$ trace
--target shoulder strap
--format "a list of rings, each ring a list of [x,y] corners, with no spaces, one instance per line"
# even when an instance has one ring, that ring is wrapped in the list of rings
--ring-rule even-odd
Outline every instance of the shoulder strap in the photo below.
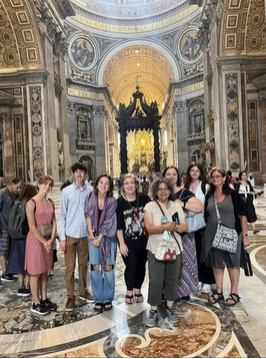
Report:
[[[159,207],[163,215],[165,216],[165,214],[160,204],[156,199],[155,201]]]
[[[178,198],[180,200],[184,191],[185,188],[183,188]]]
[[[218,221],[218,224],[221,224],[221,219],[217,204],[216,200],[215,191],[214,193],[214,199],[216,212]]]
[[[36,211],[36,203],[34,199],[32,197],[31,201],[33,201],[34,205],[34,215]]]
[[[204,195],[206,194],[206,184],[203,182],[201,182],[201,189]]]
[[[179,248],[180,254],[181,252],[181,248],[178,241],[175,236],[174,232],[172,232],[170,233],[174,236],[173,237],[175,240]],[[164,212],[160,204],[156,199],[155,201],[159,207],[163,215],[165,216]]]

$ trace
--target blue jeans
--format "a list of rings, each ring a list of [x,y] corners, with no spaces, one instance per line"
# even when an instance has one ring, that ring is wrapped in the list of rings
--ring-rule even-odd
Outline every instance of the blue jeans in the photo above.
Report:
[[[100,254],[99,247],[92,246],[92,242],[93,241],[89,240],[89,254],[91,270],[91,285],[93,297],[96,303],[103,303],[112,302],[114,297],[115,279],[115,274],[114,272],[116,259],[117,247],[117,237],[113,237],[111,240],[111,257],[107,259],[106,265],[112,265],[112,269],[109,271],[105,271],[103,266],[101,264]],[[99,265],[99,268],[95,270],[93,269],[93,265]]]

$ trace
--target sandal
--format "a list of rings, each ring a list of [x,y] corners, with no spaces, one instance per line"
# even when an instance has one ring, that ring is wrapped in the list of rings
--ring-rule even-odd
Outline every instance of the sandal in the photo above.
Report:
[[[216,289],[214,292],[213,290],[213,294],[209,296],[208,301],[209,303],[214,304],[218,303],[220,301],[224,300],[223,292],[219,293],[218,293]]]
[[[108,302],[104,303],[104,310],[107,311],[111,310],[112,308],[113,307],[111,302]]]
[[[132,305],[134,303],[134,299],[133,295],[129,296],[130,295],[126,295],[125,298],[125,303],[128,305]]]
[[[99,302],[95,303],[94,308],[95,311],[98,312],[102,312],[103,310],[103,308],[104,304],[102,303],[97,303]]]
[[[135,302],[138,303],[142,303],[144,300],[144,298],[142,294],[140,293],[138,294],[133,295],[135,296]]]
[[[235,293],[231,293],[227,299],[225,300],[224,304],[227,306],[233,306],[237,303],[239,302],[241,297],[237,294]],[[232,303],[230,303],[227,301],[232,301]]]

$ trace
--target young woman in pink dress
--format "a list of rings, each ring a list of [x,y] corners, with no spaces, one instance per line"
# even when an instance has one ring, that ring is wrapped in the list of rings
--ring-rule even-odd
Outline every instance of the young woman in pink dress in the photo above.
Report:
[[[32,199],[27,202],[26,207],[26,211],[29,227],[29,231],[26,240],[25,268],[30,275],[30,286],[33,299],[34,302],[31,309],[32,312],[40,315],[44,315],[57,308],[56,304],[51,302],[47,297],[47,271],[53,267],[53,243],[56,231],[56,227],[54,203],[48,198],[48,194],[52,188],[54,184],[52,177],[48,176],[43,176],[37,181],[38,192]],[[51,224],[51,230],[45,234],[41,234],[41,226],[46,226]]]

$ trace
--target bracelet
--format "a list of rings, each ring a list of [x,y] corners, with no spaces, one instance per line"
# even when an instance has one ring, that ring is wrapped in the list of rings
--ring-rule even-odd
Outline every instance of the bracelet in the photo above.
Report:
[[[248,234],[246,233],[244,234],[241,235],[243,236],[248,236]]]

